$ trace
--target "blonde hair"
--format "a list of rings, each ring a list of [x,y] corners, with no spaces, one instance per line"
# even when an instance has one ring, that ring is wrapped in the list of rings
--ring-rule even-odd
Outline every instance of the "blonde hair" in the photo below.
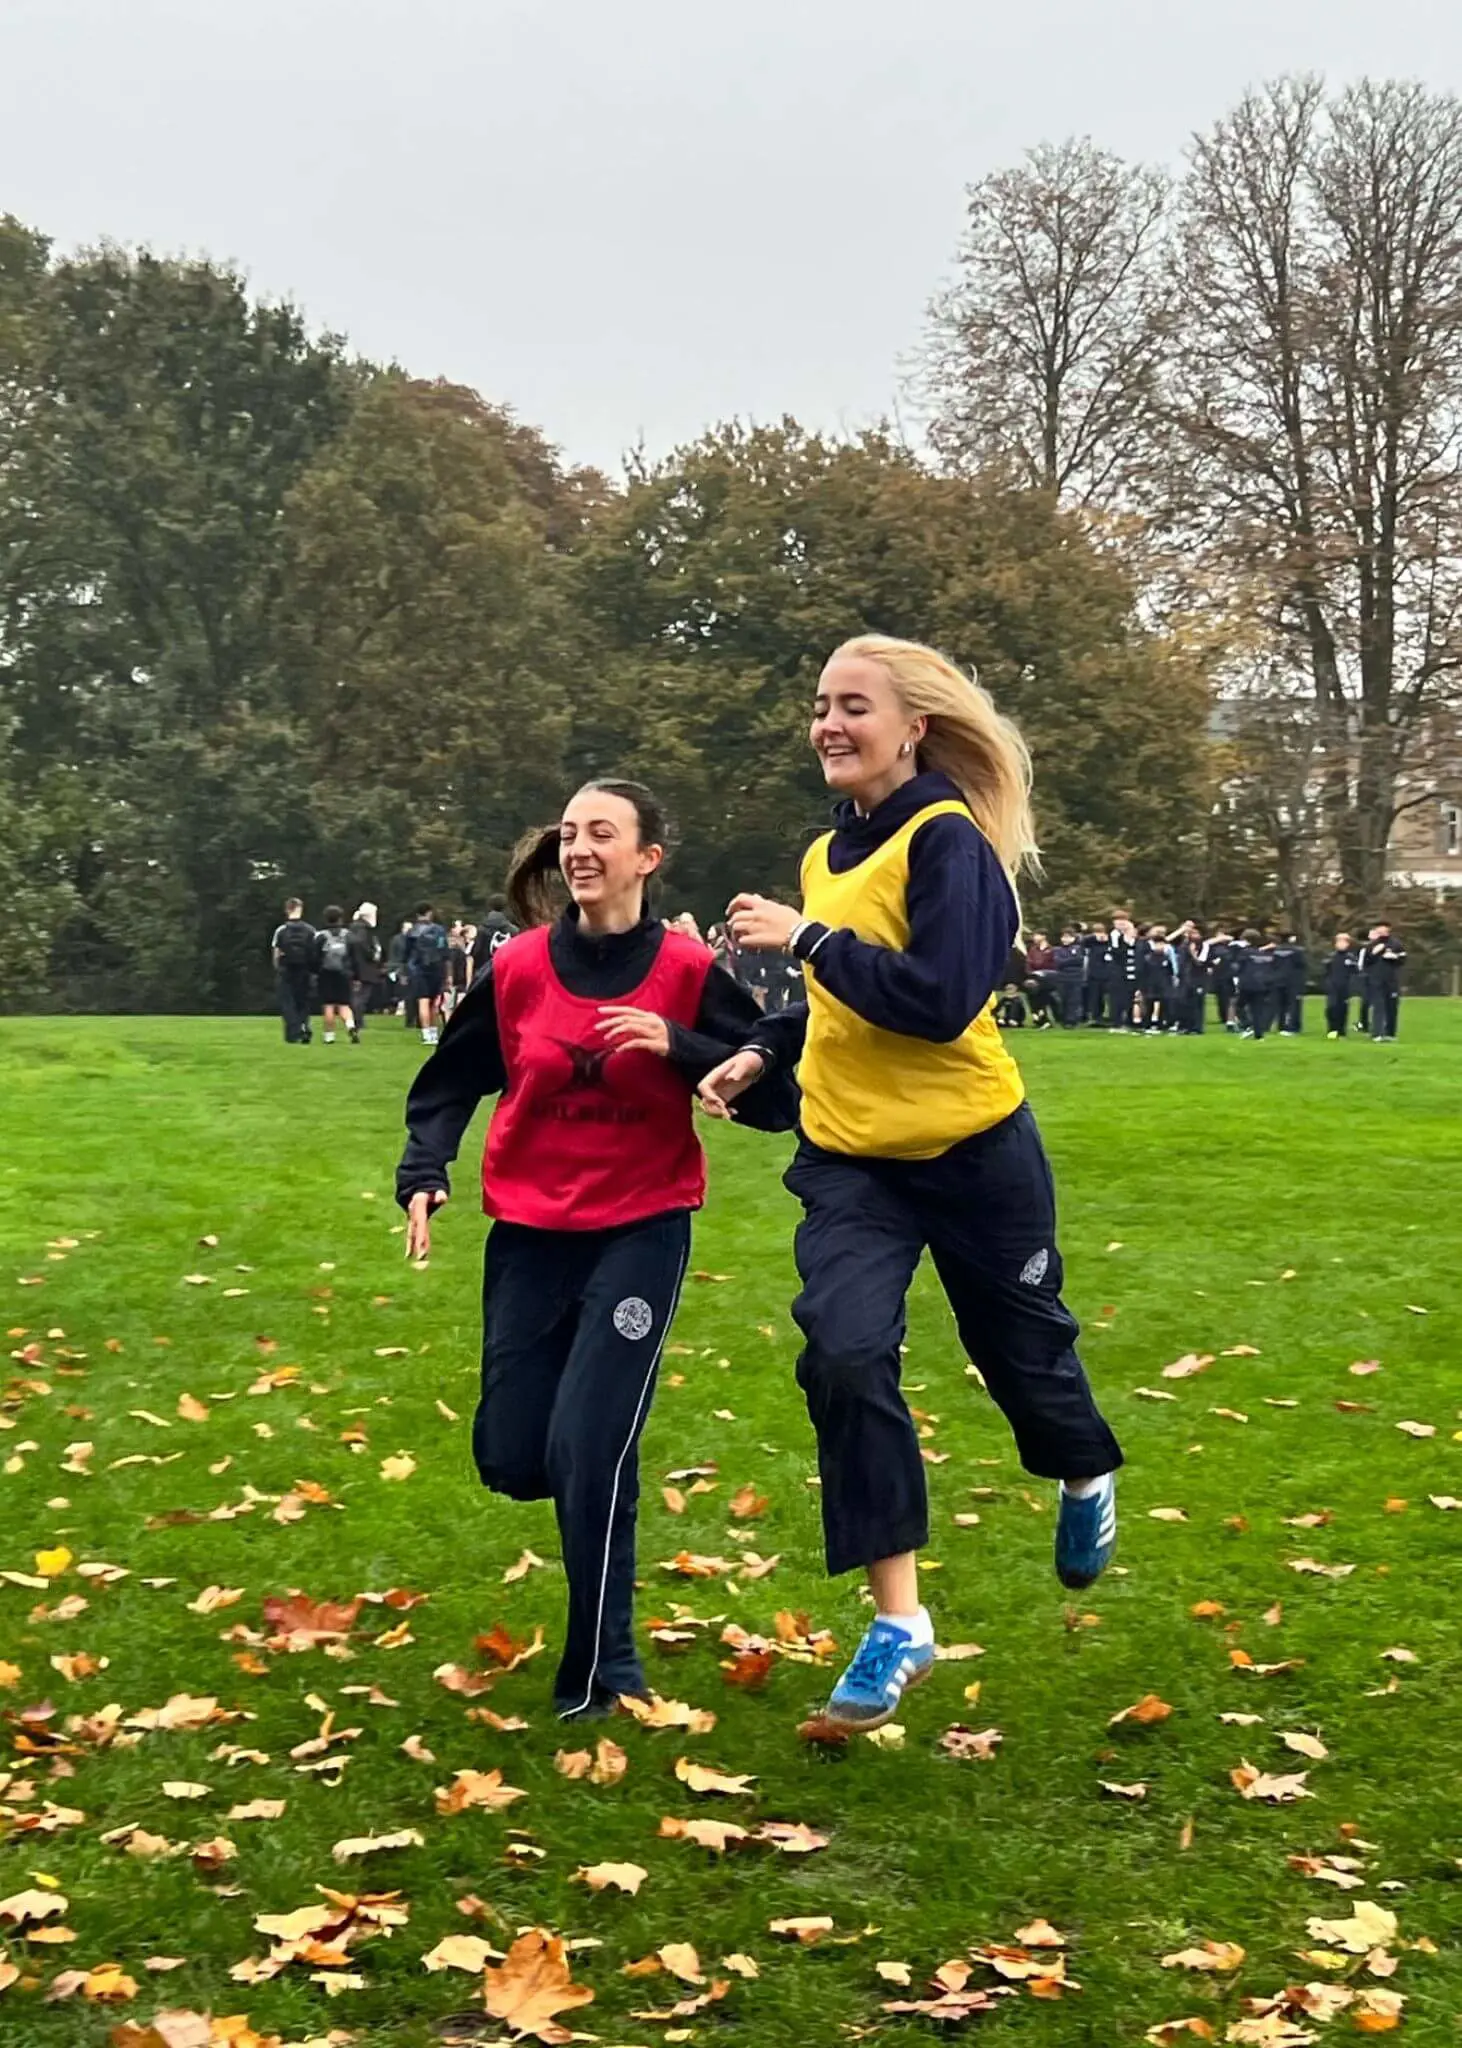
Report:
[[[885,669],[906,712],[927,719],[927,731],[917,750],[920,769],[942,771],[959,787],[980,829],[993,846],[1013,881],[1024,867],[1038,874],[1040,865],[1030,804],[1031,763],[1028,749],[1015,723],[999,712],[988,690],[930,646],[885,635],[865,634],[842,643],[831,658],[872,659]]]

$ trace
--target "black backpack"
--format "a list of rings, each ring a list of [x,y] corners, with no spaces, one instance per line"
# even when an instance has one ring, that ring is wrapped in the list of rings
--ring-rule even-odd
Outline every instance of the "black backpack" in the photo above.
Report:
[[[343,928],[327,929],[320,936],[319,967],[328,972],[348,973],[350,966],[350,945],[348,933]]]
[[[416,925],[411,934],[411,963],[418,968],[431,968],[442,962],[448,949],[446,934],[441,926],[433,922],[421,922]]]
[[[317,938],[314,928],[302,919],[290,919],[278,929],[275,942],[281,967],[286,970],[308,969],[313,965]]]

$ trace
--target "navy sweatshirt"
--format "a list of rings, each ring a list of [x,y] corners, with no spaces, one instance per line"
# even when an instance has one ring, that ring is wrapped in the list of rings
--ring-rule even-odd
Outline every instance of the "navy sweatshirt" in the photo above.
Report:
[[[444,1028],[438,1045],[419,1070],[409,1092],[406,1110],[408,1140],[397,1171],[397,1200],[406,1208],[413,1194],[425,1190],[449,1190],[448,1168],[482,1097],[501,1092],[506,1083],[489,956]],[[554,971],[570,994],[607,1003],[624,1002],[646,978],[665,938],[665,924],[648,914],[629,932],[598,936],[580,930],[577,909],[571,906],[551,931],[550,956]],[[743,1043],[760,1015],[753,997],[717,964],[707,974],[694,1029],[670,1023],[670,1060],[692,1086]],[[782,1132],[795,1126],[797,1111],[796,1091],[789,1077],[770,1076],[748,1091],[738,1108],[738,1120],[754,1128]]]
[[[794,949],[831,995],[877,1028],[942,1044],[956,1040],[980,1014],[1001,982],[1020,920],[1014,890],[995,851],[970,816],[945,813],[921,825],[910,843],[906,901],[910,938],[904,951],[861,941],[853,931],[810,922],[801,929]],[[941,772],[921,772],[865,816],[849,800],[838,804],[827,860],[833,873],[849,873],[922,809],[944,800],[964,801],[956,784]],[[779,1065],[796,1065],[805,1041],[808,1010],[805,1002],[766,1018],[748,1041]]]

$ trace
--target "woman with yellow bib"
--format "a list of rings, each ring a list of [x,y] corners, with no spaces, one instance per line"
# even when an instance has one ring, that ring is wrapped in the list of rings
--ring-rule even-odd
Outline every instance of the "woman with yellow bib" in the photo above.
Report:
[[[1034,854],[1026,746],[984,690],[929,647],[871,634],[847,642],[832,655],[819,680],[810,737],[838,803],[834,829],[813,844],[802,865],[803,910],[741,894],[727,914],[738,947],[790,950],[803,966],[808,1001],[762,1022],[749,1044],[700,1083],[705,1108],[719,1116],[770,1066],[795,1063],[802,1092],[802,1140],[785,1182],[805,1211],[795,1242],[801,1289],[792,1309],[805,1341],[797,1370],[818,1440],[827,1569],[866,1568],[876,1615],[829,1701],[828,1718],[851,1729],[881,1726],[936,1661],[932,1623],[918,1596],[917,1551],[928,1539],[927,1491],[917,1435],[899,1386],[907,1290],[926,1247],[952,1307],[963,1344],[1010,1423],[1026,1470],[1061,1482],[1055,1568],[1065,1586],[1088,1586],[1110,1562],[1116,1537],[1115,1472],[1123,1460],[1073,1347],[1078,1327],[1062,1302],[1051,1173],[1019,1073],[994,1024],[994,1002],[1020,921],[1013,878]]]

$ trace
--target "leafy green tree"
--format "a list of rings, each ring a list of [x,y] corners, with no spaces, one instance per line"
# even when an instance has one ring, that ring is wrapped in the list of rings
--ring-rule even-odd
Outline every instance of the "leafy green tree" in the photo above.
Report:
[[[636,765],[659,775],[682,818],[686,839],[678,885],[708,915],[733,885],[792,885],[800,848],[826,816],[826,798],[805,740],[816,673],[833,646],[868,629],[929,640],[979,673],[1031,742],[1047,880],[1031,897],[1060,909],[1102,908],[1108,896],[1187,886],[1200,867],[1207,758],[1202,729],[1206,697],[1200,666],[1181,648],[1144,632],[1119,565],[1098,553],[1049,496],[934,475],[881,431],[836,444],[786,421],[770,429],[724,428],[638,475],[596,521],[577,565],[582,604],[616,652],[599,677],[595,705],[575,731],[581,766]]]

